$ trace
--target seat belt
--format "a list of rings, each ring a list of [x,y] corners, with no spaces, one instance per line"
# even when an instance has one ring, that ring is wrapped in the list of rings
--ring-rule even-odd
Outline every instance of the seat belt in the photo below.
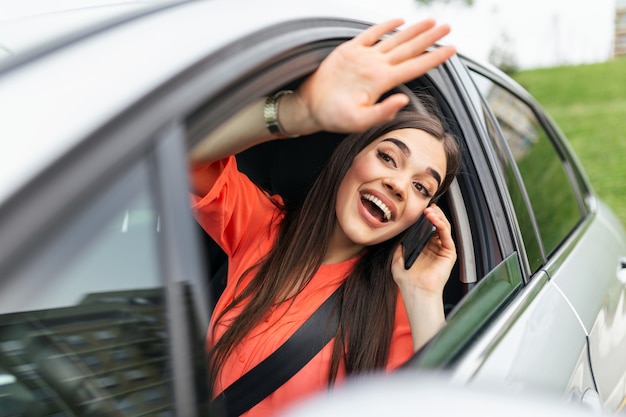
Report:
[[[339,321],[337,308],[332,308],[337,305],[337,301],[341,295],[344,285],[341,285],[301,326],[297,331],[274,352],[264,360],[241,377],[228,387],[213,400],[212,404],[227,417],[237,417],[249,410],[268,396],[285,383],[302,368],[325,346],[333,339],[336,333]]]

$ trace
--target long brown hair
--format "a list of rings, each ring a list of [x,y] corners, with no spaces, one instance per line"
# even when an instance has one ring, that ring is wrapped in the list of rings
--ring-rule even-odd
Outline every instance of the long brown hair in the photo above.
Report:
[[[371,142],[390,131],[405,128],[413,128],[423,130],[442,142],[447,157],[447,170],[444,180],[435,197],[444,193],[458,171],[460,163],[459,147],[456,141],[445,129],[440,119],[436,116],[404,111],[398,114],[394,120],[361,133],[350,135],[339,144],[300,206],[285,213],[275,245],[263,260],[252,269],[259,268],[255,276],[247,286],[241,290],[217,318],[216,323],[230,310],[245,300],[246,304],[210,352],[211,376],[215,378],[234,348],[257,324],[275,303],[286,301],[284,296],[297,294],[302,291],[322,264],[336,222],[335,209],[338,188],[355,157]],[[392,255],[403,233],[388,241],[365,248],[348,277],[338,304],[340,318],[334,345],[328,382],[333,383],[343,358],[347,374],[369,372],[386,366],[394,324],[398,290],[391,274]]]

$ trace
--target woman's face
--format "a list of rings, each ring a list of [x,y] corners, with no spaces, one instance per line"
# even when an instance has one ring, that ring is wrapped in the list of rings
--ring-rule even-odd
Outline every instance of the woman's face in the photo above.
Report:
[[[422,130],[407,128],[392,131],[375,140],[357,155],[339,187],[336,205],[337,224],[335,234],[358,246],[367,246],[385,241],[397,235],[406,229],[418,219],[436,193],[444,178],[446,171],[446,155],[442,142]]]

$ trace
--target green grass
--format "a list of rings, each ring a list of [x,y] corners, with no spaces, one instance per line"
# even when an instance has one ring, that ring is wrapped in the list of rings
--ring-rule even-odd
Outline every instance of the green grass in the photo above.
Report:
[[[513,77],[532,94],[557,123],[570,143],[598,195],[612,207],[622,222],[626,226],[626,59],[617,59],[605,63],[531,70],[518,72]]]

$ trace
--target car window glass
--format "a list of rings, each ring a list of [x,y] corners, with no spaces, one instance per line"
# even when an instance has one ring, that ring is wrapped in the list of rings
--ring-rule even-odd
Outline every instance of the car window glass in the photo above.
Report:
[[[504,148],[496,127],[492,119],[489,115],[487,109],[483,109],[488,133],[496,150],[500,167],[500,171],[503,175],[515,210],[519,228],[523,239],[528,262],[532,272],[537,271],[543,262],[542,250],[533,223],[521,186],[517,179],[512,165],[507,155],[507,150]]]
[[[0,296],[0,416],[40,416],[171,415],[171,399],[168,375],[166,325],[164,318],[164,294],[156,243],[160,227],[151,192],[147,166],[138,165],[107,189],[99,191],[81,212],[71,217],[66,227],[26,265],[9,278],[8,288]]]
[[[567,175],[563,161],[545,130],[539,122],[533,111],[527,104],[507,90],[482,75],[472,72],[473,77],[495,116],[510,152],[514,159],[524,184],[524,189],[528,196],[539,231],[540,237],[546,254],[552,253],[581,219],[581,214],[574,190]],[[519,211],[521,207],[515,207]]]

